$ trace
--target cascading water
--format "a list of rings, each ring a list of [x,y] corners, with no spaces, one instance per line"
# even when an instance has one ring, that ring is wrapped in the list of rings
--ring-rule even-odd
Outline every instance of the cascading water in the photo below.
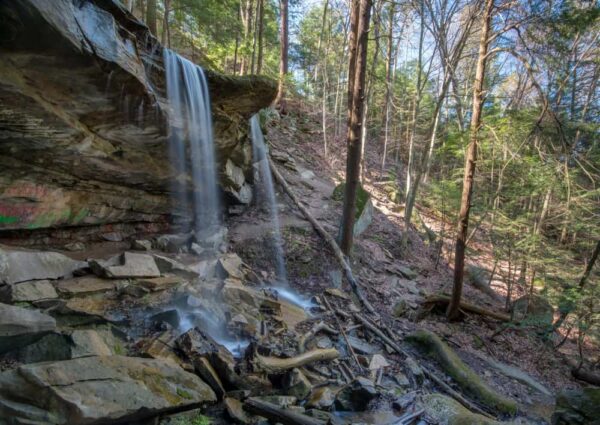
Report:
[[[283,252],[283,245],[281,236],[279,216],[272,177],[266,150],[266,146],[264,140],[264,136],[260,127],[258,115],[254,115],[250,121],[252,145],[254,162],[258,169],[258,175],[263,194],[268,208],[269,218],[272,225],[272,243],[274,248],[277,284],[275,289],[280,297],[305,309],[313,306],[312,302],[296,294],[289,286]]]
[[[183,208],[192,208],[196,238],[200,243],[220,228],[220,208],[218,192],[216,167],[210,99],[207,82],[202,68],[168,49],[163,49],[167,83],[167,94],[172,110],[170,125],[170,153],[172,162],[178,172],[178,180],[183,184],[184,190],[179,189],[174,192],[179,194],[176,202]],[[188,189],[187,174],[192,176],[192,201],[191,206],[187,197]],[[189,145],[189,156],[186,152],[185,140]]]

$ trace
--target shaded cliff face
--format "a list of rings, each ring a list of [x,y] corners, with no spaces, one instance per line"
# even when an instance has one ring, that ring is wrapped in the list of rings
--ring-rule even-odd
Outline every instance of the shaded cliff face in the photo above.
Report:
[[[26,229],[59,229],[74,226],[98,226],[119,223],[164,227],[169,222],[184,224],[190,215],[172,203],[170,193],[188,176],[175,176],[168,157],[168,106],[166,102],[162,47],[145,27],[115,1],[110,0],[0,0],[0,197],[0,238],[11,231]],[[248,201],[239,193],[247,189],[243,175],[250,176],[251,148],[248,136],[248,117],[271,103],[276,91],[275,82],[261,77],[228,77],[207,71],[212,103],[219,168],[222,172],[222,188],[233,201]]]

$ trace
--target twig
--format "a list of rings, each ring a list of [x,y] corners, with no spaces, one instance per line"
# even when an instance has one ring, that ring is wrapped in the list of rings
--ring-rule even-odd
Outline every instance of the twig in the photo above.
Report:
[[[323,299],[326,306],[328,310],[332,312],[336,325],[339,329],[345,341],[349,351],[353,358],[359,369],[362,370],[363,368],[358,359],[348,339],[347,335],[336,314],[336,311],[334,311],[325,295],[323,295]]]

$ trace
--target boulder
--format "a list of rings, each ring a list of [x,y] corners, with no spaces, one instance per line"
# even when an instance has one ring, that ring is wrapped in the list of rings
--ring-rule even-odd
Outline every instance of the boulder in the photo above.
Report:
[[[182,192],[184,180],[167,160],[169,148],[166,118],[170,111],[167,101],[162,47],[144,24],[136,19],[119,1],[23,0],[0,9],[2,61],[0,65],[0,114],[3,131],[0,137],[0,194],[0,230],[61,229],[89,235],[94,231],[99,235],[119,231],[109,227],[117,223],[140,223],[138,230],[164,229],[169,221],[188,226],[192,218],[185,205],[172,203],[172,192]],[[228,159],[247,172],[252,168],[245,152],[249,152],[248,118],[271,103],[277,91],[276,81],[260,76],[233,77],[207,71],[206,76],[211,96],[217,157],[223,161],[217,167],[223,169]],[[226,181],[220,183],[223,188],[228,189]]]
[[[363,377],[358,377],[344,387],[337,393],[334,406],[337,411],[363,411],[367,410],[368,404],[379,395],[372,381]]]
[[[426,415],[434,421],[434,423],[441,425],[501,425],[501,422],[496,421],[470,411],[452,398],[439,394],[428,394],[423,397],[423,407]]]
[[[160,277],[161,273],[152,255],[127,252],[104,261],[102,260],[90,260],[90,266],[95,274],[99,276],[114,279],[138,277]]]
[[[152,245],[151,241],[147,240],[134,240],[131,247],[133,250],[144,251],[151,251],[152,249]]]
[[[13,304],[19,302],[32,302],[58,298],[58,295],[53,285],[47,280],[36,281],[24,282],[0,287],[0,301]]]
[[[0,354],[29,344],[36,341],[48,333],[55,331],[56,327],[56,323],[55,319],[48,315],[35,310],[4,304],[0,304]]]
[[[529,324],[543,328],[551,328],[554,316],[554,309],[545,297],[533,294],[534,295],[526,295],[519,298],[513,302],[511,310],[513,319],[519,321],[525,321]]]
[[[600,388],[587,387],[579,390],[564,390],[557,396],[555,412],[552,416],[552,425],[600,425],[600,416],[599,412],[600,406]]]
[[[193,235],[188,233],[186,234],[171,234],[163,235],[159,236],[154,239],[154,244],[155,248],[165,252],[176,253],[187,251],[188,247],[191,242]]]
[[[86,267],[88,263],[74,260],[62,254],[54,252],[45,252],[23,251],[8,250],[0,248],[0,283],[7,284],[11,284],[34,280],[57,279],[72,276],[73,272]]]
[[[233,253],[234,254],[227,254],[223,256],[218,260],[216,269],[217,275],[223,278],[233,278],[242,280],[244,277],[244,273],[242,269],[243,263],[241,259],[237,254]]]
[[[370,194],[363,188],[359,184],[357,191],[355,221],[353,231],[354,237],[357,237],[363,233],[373,221],[373,211],[374,209]],[[340,183],[334,190],[332,196],[333,200],[342,200],[344,195],[345,183]]]
[[[446,373],[454,379],[461,389],[487,407],[494,409],[505,414],[515,414],[517,410],[517,403],[511,399],[500,394],[486,383],[481,377],[462,361],[456,353],[435,334],[427,330],[419,330],[408,336],[407,339],[419,347],[428,355],[435,359]]]
[[[15,423],[70,425],[101,423],[117,423],[147,419],[159,415],[216,401],[215,395],[200,378],[183,370],[178,366],[156,360],[117,356],[96,356],[51,363],[41,363],[21,366],[16,369],[0,373],[0,417],[11,417]]]

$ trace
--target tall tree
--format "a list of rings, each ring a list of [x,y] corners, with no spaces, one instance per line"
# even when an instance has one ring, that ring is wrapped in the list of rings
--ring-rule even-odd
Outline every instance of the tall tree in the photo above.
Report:
[[[461,315],[459,311],[464,277],[464,261],[469,219],[476,166],[479,131],[481,126],[484,95],[484,83],[494,5],[494,0],[486,0],[484,12],[482,18],[482,25],[475,79],[473,89],[472,114],[470,128],[470,139],[466,154],[463,181],[463,185],[458,223],[455,252],[454,275],[452,296],[446,313],[449,320],[455,320]]]
[[[348,112],[349,118],[347,136],[347,148],[346,177],[340,239],[340,248],[346,255],[350,255],[353,244],[353,232],[355,220],[357,191],[359,185],[361,154],[361,134],[362,118],[364,109],[365,82],[367,58],[368,35],[372,0],[352,0],[351,18],[355,20],[351,24],[350,44],[349,81],[349,108]]]
[[[288,23],[288,0],[280,0],[280,18],[281,22],[280,27],[280,56],[279,79],[279,83],[277,95],[274,103],[279,108],[280,112],[285,113],[286,107],[284,96],[285,82],[288,71],[288,52],[289,48]]]
[[[146,23],[149,29],[153,35],[157,36],[157,0],[147,0],[146,19]]]

